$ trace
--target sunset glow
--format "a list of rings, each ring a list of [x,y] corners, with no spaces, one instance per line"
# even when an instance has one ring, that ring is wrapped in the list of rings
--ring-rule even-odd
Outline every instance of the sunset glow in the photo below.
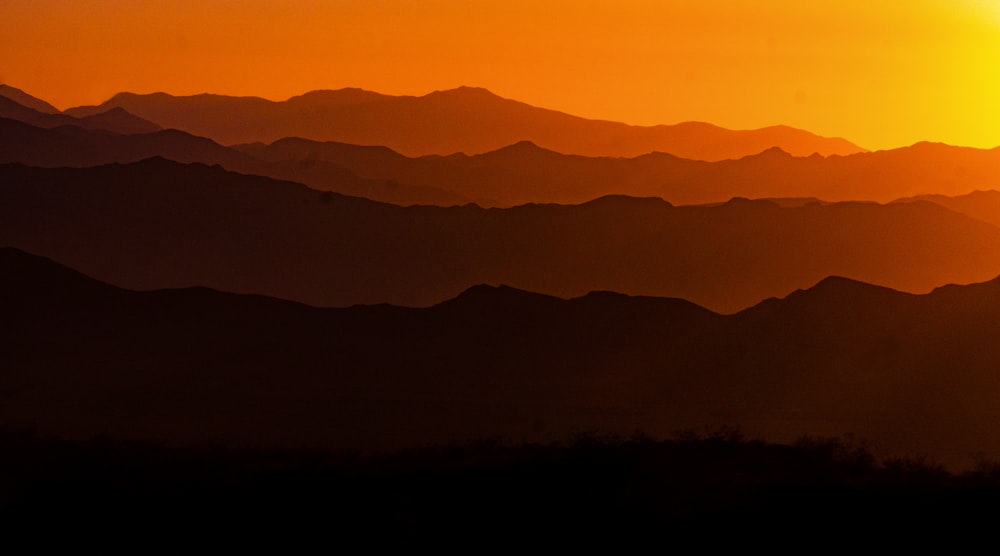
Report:
[[[1000,0],[0,0],[0,352],[0,515],[59,531],[90,531],[113,543],[117,529],[190,544],[214,531],[229,546],[260,542],[260,530],[287,545],[316,530],[318,546],[362,546],[382,537],[411,546],[600,542],[687,547],[728,541],[740,549],[795,535],[858,544],[924,542],[924,530],[964,539],[1000,500]]]
[[[696,120],[742,130],[784,123],[827,136],[841,136],[870,149],[891,148],[925,140],[980,147],[1000,146],[1000,3],[993,0],[941,0],[804,2],[788,0],[707,3],[690,0],[613,2],[546,1],[410,2],[398,0],[320,2],[105,0],[82,2],[12,0],[0,5],[0,81],[30,92],[62,108],[99,103],[119,91],[253,95],[279,100],[311,90],[356,87],[392,94],[419,94],[466,85],[485,87],[502,96],[587,117],[645,125]]]

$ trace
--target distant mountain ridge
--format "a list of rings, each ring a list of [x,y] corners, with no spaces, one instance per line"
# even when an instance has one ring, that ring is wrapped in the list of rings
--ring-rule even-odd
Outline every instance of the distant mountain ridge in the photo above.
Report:
[[[65,113],[82,117],[117,106],[165,126],[212,138],[223,144],[263,142],[269,143],[286,137],[302,137],[323,141],[335,141],[363,145],[383,145],[408,155],[483,153],[525,140],[559,152],[597,156],[636,156],[656,151],[668,152],[684,158],[714,160],[738,158],[776,146],[794,154],[849,154],[864,150],[843,139],[822,137],[782,125],[753,130],[729,130],[709,124],[696,122],[646,127],[599,120],[590,120],[502,98],[482,88],[462,87],[420,96],[392,96],[356,89],[310,92],[279,103],[256,97],[234,97],[206,94],[180,97],[161,93],[147,94],[119,93],[101,105],[70,108]]]
[[[22,125],[0,121],[0,162],[16,162],[46,167],[99,165],[114,162],[129,163],[157,155],[186,163],[220,164],[229,170],[301,182],[313,187],[400,205],[428,204],[446,206],[475,202],[483,206],[509,207],[530,202],[576,204],[610,194],[666,198],[676,205],[722,202],[736,196],[795,200],[810,197],[818,201],[871,200],[885,202],[933,191],[955,197],[976,189],[1000,188],[1000,149],[985,150],[924,143],[889,151],[879,151],[842,157],[795,157],[776,148],[740,159],[712,163],[656,153],[630,159],[564,155],[524,141],[481,155],[406,157],[386,147],[370,147],[289,137],[268,145],[258,143],[225,147],[211,140],[175,130],[119,135],[78,129],[86,120],[75,120],[46,131],[28,127],[33,119],[20,114]],[[964,203],[961,210],[989,218],[990,210],[974,210],[975,204]],[[31,111],[32,117],[67,118],[61,115],[46,115]],[[93,118],[116,113],[116,109]]]
[[[268,162],[223,146],[209,139],[173,129],[129,135],[114,134],[82,129],[76,125],[65,125],[46,130],[20,121],[0,117],[0,163],[12,162],[42,167],[84,167],[116,163],[130,163],[154,157],[161,157],[183,163],[197,162],[212,165],[219,165],[233,171],[301,182],[317,189],[328,190],[404,205],[419,204],[456,205],[469,203],[469,199],[439,188],[427,186],[411,186],[390,180],[373,180],[360,177],[340,165],[316,160]]]
[[[85,129],[110,132],[125,135],[154,132],[162,129],[158,125],[133,115],[119,107],[114,107],[79,118],[60,113],[43,112],[21,104],[4,95],[0,95],[0,118],[8,118],[42,128],[54,128],[62,126],[75,126]]]
[[[895,202],[932,202],[953,210],[967,214],[973,217],[995,225],[1000,226],[1000,191],[992,190],[976,190],[965,195],[951,196],[939,194],[923,195],[911,198],[900,199]]]
[[[426,206],[403,207],[313,190],[295,183],[229,172],[219,167],[180,164],[159,158],[131,164],[83,168],[40,169],[16,165],[0,165],[0,243],[48,256],[117,286],[141,289],[202,285],[226,291],[264,294],[324,306],[382,303],[423,307],[453,297],[475,283],[501,284],[563,297],[575,297],[594,290],[683,298],[717,311],[732,312],[836,274],[916,293],[944,284],[976,282],[1000,274],[1000,228],[927,202],[802,204],[783,207],[773,202],[738,199],[716,206],[674,206],[658,198],[604,197],[579,205],[530,204],[508,209],[486,209],[471,205],[447,208]]]
[[[926,192],[955,196],[977,189],[1000,189],[1000,148],[988,150],[923,143],[897,149],[828,157],[796,157],[776,147],[738,159],[710,162],[685,159],[667,153],[653,153],[633,158],[589,157],[560,154],[525,140],[481,155],[430,156],[410,158],[383,147],[367,147],[286,137],[269,145],[239,145],[234,148],[270,162],[306,161],[334,163],[368,179],[388,179],[408,184],[440,187],[487,205],[510,206],[532,202],[579,203],[608,194],[663,197],[675,204],[696,204],[718,202],[734,197],[814,197],[828,201],[867,200],[885,202]]]
[[[38,112],[50,114],[57,114],[61,112],[49,103],[33,96],[17,88],[4,84],[0,84],[0,96],[4,97]]]

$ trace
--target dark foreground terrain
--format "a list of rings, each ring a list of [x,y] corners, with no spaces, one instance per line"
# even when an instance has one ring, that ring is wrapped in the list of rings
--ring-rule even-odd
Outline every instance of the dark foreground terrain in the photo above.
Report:
[[[679,433],[669,440],[656,440],[638,433],[630,438],[583,435],[568,443],[515,445],[496,440],[375,455],[189,447],[108,440],[66,441],[8,428],[0,433],[0,511],[3,522],[82,526],[111,539],[120,533],[154,533],[152,547],[208,532],[235,544],[254,544],[263,538],[291,542],[320,538],[335,545],[355,539],[375,546],[401,540],[441,544],[473,542],[467,548],[542,539],[566,545],[605,541],[697,542],[702,547],[735,544],[759,545],[764,538],[787,543],[809,533],[823,545],[858,538],[907,543],[934,536],[975,534],[996,517],[1000,494],[1000,466],[984,462],[974,469],[957,475],[921,458],[876,460],[861,443],[850,440],[804,438],[789,446],[744,439],[739,433],[725,429],[705,434]]]
[[[752,436],[786,444],[803,435],[865,437],[876,455],[926,453],[956,472],[967,469],[983,456],[1000,461],[997,401],[1000,397],[1000,280],[971,285],[942,287],[927,295],[912,295],[840,278],[829,278],[811,288],[733,315],[719,315],[682,300],[625,296],[601,291],[570,301],[505,287],[475,286],[453,300],[423,310],[381,305],[326,310],[264,297],[234,295],[202,288],[133,292],[100,283],[51,261],[12,249],[0,249],[0,311],[8,327],[0,337],[0,425],[78,440],[95,436],[212,445],[224,441],[272,448],[384,452],[498,436],[528,443],[562,442],[581,429],[626,435],[639,428],[661,438],[678,429],[736,425]]]

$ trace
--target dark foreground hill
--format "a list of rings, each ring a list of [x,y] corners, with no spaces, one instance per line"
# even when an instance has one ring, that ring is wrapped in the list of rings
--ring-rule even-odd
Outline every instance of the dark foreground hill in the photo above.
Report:
[[[698,122],[646,127],[586,119],[502,98],[484,89],[464,87],[436,92],[419,97],[386,95],[358,89],[314,91],[278,103],[261,98],[215,95],[173,96],[163,93],[147,94],[120,93],[99,106],[71,108],[65,112],[75,116],[84,116],[118,107],[168,127],[208,137],[225,144],[271,142],[288,136],[365,145],[383,145],[409,155],[489,152],[525,139],[560,152],[598,156],[636,156],[655,151],[668,152],[686,158],[714,160],[742,157],[776,146],[795,154],[848,154],[864,150],[841,138],[826,138],[785,126],[736,131]]]
[[[12,249],[0,250],[0,308],[9,327],[0,340],[0,424],[74,438],[105,434],[114,438],[265,447],[304,447],[338,451],[395,449],[495,437],[521,441],[558,441],[589,430],[627,435],[639,428],[661,438],[679,429],[733,424],[767,440],[788,442],[803,435],[837,436],[848,433],[868,440],[874,453],[906,456],[922,453],[955,468],[1000,455],[1000,433],[996,428],[1000,356],[1000,281],[942,288],[921,297],[838,278],[731,316],[721,316],[680,300],[597,293],[569,300],[484,285],[429,309],[410,309],[383,305],[324,310],[263,297],[226,294],[202,288],[145,292],[126,291],[97,282],[52,262]]]
[[[260,547],[262,542],[279,542],[285,547],[360,542],[433,544],[437,548],[555,542],[564,547],[611,543],[621,548],[649,542],[696,543],[745,549],[775,543],[775,539],[760,533],[780,526],[821,540],[824,547],[891,541],[894,547],[962,534],[975,539],[988,533],[1000,498],[1000,476],[992,465],[958,476],[916,459],[893,459],[880,463],[861,447],[827,439],[801,439],[793,445],[768,444],[723,434],[659,441],[638,435],[623,439],[582,436],[569,443],[512,445],[490,440],[375,456],[284,450],[191,449],[146,442],[121,442],[105,438],[82,442],[67,442],[6,429],[0,432],[0,472],[8,488],[0,497],[0,515],[7,525],[41,523],[62,528],[89,528],[107,550],[121,533],[155,539],[157,548],[186,546],[209,539],[233,547]],[[114,523],[119,532],[106,532],[107,523]],[[928,531],[914,538],[915,526]]]
[[[576,297],[593,290],[683,298],[717,311],[731,312],[837,275],[921,293],[943,284],[983,281],[1000,274],[1000,229],[928,202],[882,205],[863,203],[812,204],[784,207],[772,202],[737,199],[715,207],[676,207],[659,199],[607,197],[579,205],[526,205],[504,210],[476,207],[401,207],[312,190],[297,184],[228,172],[220,168],[155,159],[132,164],[79,169],[42,169],[11,165],[0,166],[0,244],[22,248],[57,260],[122,288],[146,289],[201,285],[226,291],[263,294],[323,306],[383,303],[422,307],[451,298],[476,283],[501,284],[563,297]]]

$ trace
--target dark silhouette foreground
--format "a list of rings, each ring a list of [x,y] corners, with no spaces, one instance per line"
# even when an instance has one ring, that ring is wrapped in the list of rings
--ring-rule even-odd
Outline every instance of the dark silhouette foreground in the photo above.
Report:
[[[683,300],[638,297],[602,292],[568,300],[502,287],[478,286],[447,302],[421,310],[383,305],[324,310],[266,297],[228,294],[203,288],[134,292],[103,284],[45,259],[12,249],[0,249],[0,311],[9,326],[0,338],[0,426],[35,427],[42,433],[83,440],[102,433],[116,438],[335,450],[394,450],[495,436],[530,442],[562,441],[576,429],[625,434],[638,428],[662,437],[677,429],[729,423],[768,441],[789,442],[802,435],[838,436],[849,432],[868,439],[877,455],[925,452],[954,470],[968,467],[981,454],[997,460],[996,400],[1000,399],[998,325],[1000,281],[943,288],[918,296],[840,278],[828,278],[813,287],[730,316],[718,315]]]
[[[959,476],[921,459],[893,459],[879,462],[859,443],[834,439],[803,438],[791,446],[751,441],[727,430],[704,435],[680,434],[669,440],[657,440],[638,434],[626,439],[585,434],[568,443],[514,445],[496,440],[376,455],[196,448],[97,439],[86,442],[68,442],[10,429],[0,432],[0,474],[4,487],[0,500],[2,519],[103,524],[161,529],[180,536],[201,529],[236,532],[231,542],[248,543],[265,531],[320,535],[331,541],[363,540],[472,541],[491,543],[545,539],[574,544],[598,540],[634,541],[639,539],[756,544],[753,537],[726,537],[736,532],[790,531],[820,533],[842,539],[873,533],[889,536],[919,527],[973,530],[975,524],[996,516],[1000,493],[1000,468],[986,463]],[[704,539],[705,530],[719,538]]]

